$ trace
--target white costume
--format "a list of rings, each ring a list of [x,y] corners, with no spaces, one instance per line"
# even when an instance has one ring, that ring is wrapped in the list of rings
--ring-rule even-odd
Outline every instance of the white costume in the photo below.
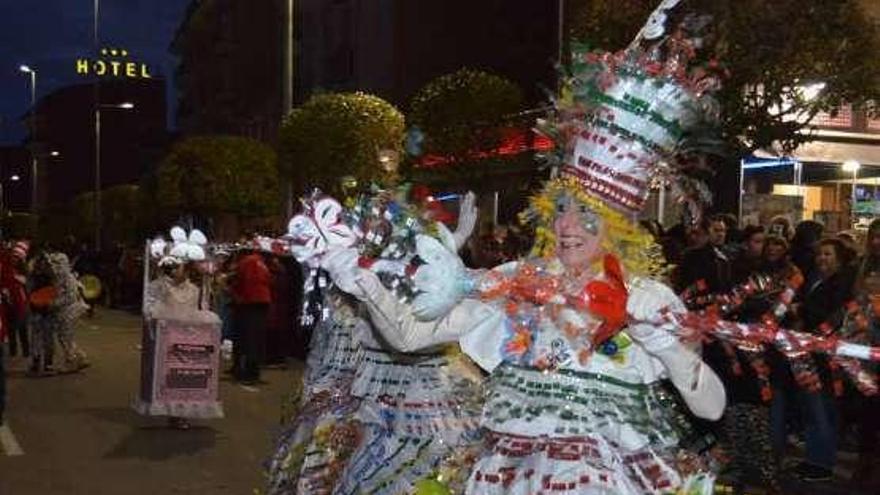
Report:
[[[566,493],[664,493],[684,486],[707,485],[711,490],[711,478],[683,479],[675,462],[677,439],[667,407],[659,402],[656,384],[668,376],[695,415],[713,420],[721,416],[725,401],[723,385],[699,357],[663,328],[640,323],[625,329],[632,342],[612,358],[596,352],[584,363],[580,363],[565,334],[551,321],[543,320],[526,354],[514,356],[505,349],[511,338],[511,317],[498,308],[466,298],[440,320],[425,323],[414,317],[410,308],[397,302],[369,271],[345,270],[335,274],[354,282],[356,296],[367,304],[374,323],[389,343],[402,350],[412,351],[446,342],[460,342],[463,351],[492,374],[481,424],[489,431],[485,449],[470,475],[467,493],[535,493],[545,490]],[[628,312],[634,320],[648,320],[663,307],[678,308],[681,304],[669,288],[653,280],[635,279],[629,282]],[[582,320],[577,323],[589,325],[587,315],[570,310],[562,317]],[[538,368],[538,361],[545,363],[555,359],[553,368]]]
[[[479,439],[480,391],[478,387],[483,378],[478,368],[452,346],[434,346],[416,353],[401,353],[374,330],[368,310],[363,304],[326,286],[324,291],[306,291],[317,296],[326,313],[314,328],[296,415],[283,431],[268,465],[268,491],[270,495],[323,493],[344,494],[388,494],[411,493],[417,484]],[[332,200],[323,198],[315,201],[315,208],[326,214],[313,216],[322,222],[299,217],[290,223],[303,230],[336,227],[335,233],[346,231],[326,220],[342,208]],[[408,253],[401,257],[377,262],[372,269],[404,267],[414,253]],[[357,251],[346,251],[345,265],[356,263]],[[458,245],[455,235],[467,238],[460,229],[455,234],[449,233],[450,245]],[[397,229],[410,222],[396,222]]]
[[[187,279],[179,283],[175,283],[172,278],[166,275],[161,275],[149,284],[145,293],[144,312],[144,318],[147,320],[164,319],[196,324],[201,323],[219,323],[219,317],[213,312],[200,308],[200,292],[198,287]]]

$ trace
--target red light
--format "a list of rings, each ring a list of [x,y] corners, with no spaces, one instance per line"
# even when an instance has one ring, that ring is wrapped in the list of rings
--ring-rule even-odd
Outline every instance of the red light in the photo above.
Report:
[[[552,140],[531,130],[510,128],[502,130],[503,137],[499,146],[491,150],[473,150],[468,153],[467,160],[479,160],[493,157],[517,155],[529,151],[547,151],[553,149],[554,145]],[[422,168],[436,168],[456,161],[455,157],[436,155],[425,155],[418,162],[417,167]]]

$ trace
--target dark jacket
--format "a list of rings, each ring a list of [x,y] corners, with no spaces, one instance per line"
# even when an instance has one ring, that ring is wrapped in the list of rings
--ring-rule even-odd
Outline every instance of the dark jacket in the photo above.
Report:
[[[842,267],[834,274],[826,279],[820,279],[810,284],[805,284],[801,293],[801,320],[804,331],[815,333],[821,324],[828,323],[835,329],[839,328],[843,318],[844,310],[844,304],[853,299],[853,274],[851,269]]]
[[[679,292],[701,281],[705,282],[707,292],[711,294],[727,293],[732,287],[731,260],[717,248],[707,243],[705,247],[688,249],[684,254],[679,272]]]

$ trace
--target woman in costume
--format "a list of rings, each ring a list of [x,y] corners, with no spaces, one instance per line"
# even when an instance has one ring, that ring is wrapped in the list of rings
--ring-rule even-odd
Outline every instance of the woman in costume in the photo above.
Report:
[[[643,51],[637,45],[620,54],[576,54],[573,65],[577,68],[565,98],[557,103],[558,119],[551,128],[563,159],[560,178],[550,181],[532,203],[527,215],[536,228],[535,256],[477,275],[466,272],[459,258],[429,237],[418,237],[424,263],[413,276],[419,293],[411,305],[399,302],[373,273],[352,262],[351,249],[337,248],[326,255],[322,264],[339,288],[353,295],[368,308],[371,322],[391,346],[408,353],[446,343],[459,343],[463,351],[491,376],[481,420],[486,433],[483,449],[467,476],[466,494],[535,493],[621,494],[712,493],[713,478],[694,457],[680,449],[674,410],[659,381],[669,379],[689,409],[698,417],[717,420],[725,408],[724,386],[693,348],[679,340],[676,327],[664,322],[663,314],[686,309],[670,288],[653,277],[661,269],[654,255],[659,250],[633,220],[645,203],[651,176],[662,174],[681,142],[684,130],[700,124],[701,93],[712,84],[682,70],[692,46],[676,34]],[[666,0],[639,36],[648,41],[662,37],[665,11],[678,2]]]
[[[143,314],[145,324],[142,347],[142,372],[141,397],[135,404],[135,408],[139,413],[154,416],[167,416],[170,427],[180,429],[190,429],[188,418],[202,418],[223,417],[218,404],[189,403],[185,400],[169,401],[157,399],[156,391],[157,381],[153,379],[155,372],[155,353],[159,351],[157,343],[160,321],[171,322],[184,326],[219,325],[219,317],[208,309],[203,291],[190,280],[192,263],[204,261],[206,257],[203,246],[207,242],[200,230],[195,230],[188,235],[178,226],[170,231],[174,243],[169,245],[162,239],[155,239],[150,246],[151,255],[158,260],[159,275],[147,285],[144,295]],[[199,361],[199,369],[205,364]],[[218,339],[216,347],[220,344]]]
[[[395,494],[412,492],[416,484],[433,473],[441,462],[448,462],[467,445],[478,430],[479,407],[472,401],[480,396],[476,386],[482,377],[467,359],[445,345],[417,353],[402,354],[389,347],[371,326],[367,310],[355,299],[325,283],[323,273],[314,268],[306,281],[306,323],[315,323],[297,414],[282,434],[269,464],[269,494],[314,493],[352,494],[357,493]],[[320,251],[304,240],[303,230],[321,229],[324,240],[342,232],[340,242],[352,246],[357,242],[362,252],[346,251],[355,259],[362,255],[390,290],[398,289],[394,297],[405,298],[405,271],[416,254],[412,242],[416,234],[430,232],[445,239],[454,250],[464,242],[476,218],[472,195],[465,203],[456,234],[449,233],[392,192],[364,196],[346,218],[337,218],[342,209],[333,199],[320,198],[307,202],[307,212],[292,220],[290,229],[297,258],[306,265],[315,262]]]
[[[687,459],[677,448],[678,439],[669,406],[657,382],[669,377],[693,412],[703,418],[718,419],[724,407],[724,391],[718,379],[693,350],[680,343],[670,329],[650,322],[664,309],[682,310],[671,289],[647,277],[624,277],[620,267],[607,254],[627,255],[623,264],[631,274],[645,258],[638,255],[638,244],[621,253],[610,235],[638,235],[626,227],[626,220],[583,191],[573,180],[565,179],[551,183],[537,202],[551,201],[552,211],[545,211],[556,240],[551,259],[529,260],[499,268],[485,276],[486,292],[502,291],[494,305],[466,298],[440,320],[422,322],[410,306],[399,303],[372,273],[347,263],[343,250],[330,255],[325,264],[339,286],[352,293],[368,306],[371,320],[393,347],[410,352],[448,342],[459,342],[464,352],[492,375],[487,402],[483,410],[483,425],[488,431],[485,449],[471,472],[467,485],[467,493],[534,493],[545,489],[570,493],[662,493],[701,484],[711,486],[711,478],[686,477]],[[465,273],[449,252],[432,260],[448,272]],[[608,306],[590,308],[583,291],[585,286],[596,289]],[[597,269],[605,257],[605,270]]]

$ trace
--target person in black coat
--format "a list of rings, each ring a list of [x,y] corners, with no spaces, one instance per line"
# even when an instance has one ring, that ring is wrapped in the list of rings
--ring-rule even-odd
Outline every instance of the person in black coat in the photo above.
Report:
[[[774,446],[778,455],[782,456],[785,443],[785,412],[787,399],[793,398],[796,402],[803,425],[806,448],[806,460],[795,467],[794,474],[804,481],[827,481],[831,479],[837,451],[837,411],[827,361],[819,356],[813,356],[821,381],[821,389],[813,390],[795,385],[791,375],[776,377],[773,403],[772,418],[774,434]],[[850,268],[853,254],[841,240],[833,238],[825,238],[818,243],[814,272],[802,289],[797,310],[802,330],[811,333],[835,332],[840,326],[844,315],[844,305],[853,298],[853,273]]]
[[[824,230],[824,226],[816,221],[804,220],[797,224],[794,235],[791,242],[791,260],[810,281],[815,272],[815,263],[817,252],[817,244],[822,237]]]
[[[710,294],[720,294],[727,293],[732,287],[731,260],[721,249],[725,242],[726,226],[720,218],[714,217],[710,219],[704,219],[698,224],[692,226],[688,232],[688,241],[690,248],[684,252],[678,276],[678,292],[700,285],[700,292]]]

